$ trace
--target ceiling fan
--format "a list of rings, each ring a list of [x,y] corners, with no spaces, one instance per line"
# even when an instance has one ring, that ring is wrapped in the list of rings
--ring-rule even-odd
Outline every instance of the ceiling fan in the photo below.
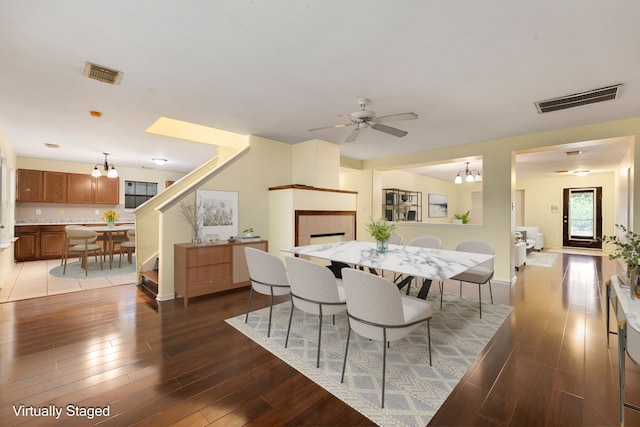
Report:
[[[361,109],[351,114],[338,114],[337,116],[350,120],[350,123],[336,125],[311,129],[308,131],[313,131],[331,128],[338,128],[352,126],[356,126],[348,135],[344,142],[354,142],[362,129],[369,128],[398,137],[402,137],[406,135],[406,131],[385,125],[386,122],[405,120],[414,120],[418,118],[418,115],[412,112],[388,115],[377,117],[375,112],[365,109],[370,102],[368,98],[361,98],[357,101]]]

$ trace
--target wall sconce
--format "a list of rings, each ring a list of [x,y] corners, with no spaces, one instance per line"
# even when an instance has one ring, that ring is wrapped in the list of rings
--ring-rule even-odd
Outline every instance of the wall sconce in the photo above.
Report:
[[[465,170],[458,173],[453,181],[457,184],[461,184],[463,181],[463,177],[460,175],[463,174],[465,182],[478,182],[482,181],[481,173],[477,170],[469,170],[469,162],[465,162]]]
[[[113,163],[108,163],[107,156],[111,153],[103,153],[105,157],[104,162],[102,165],[106,173],[107,177],[112,178],[118,178],[118,173]],[[94,177],[98,177],[102,176],[102,174],[98,167],[101,164],[96,164],[91,174]]]

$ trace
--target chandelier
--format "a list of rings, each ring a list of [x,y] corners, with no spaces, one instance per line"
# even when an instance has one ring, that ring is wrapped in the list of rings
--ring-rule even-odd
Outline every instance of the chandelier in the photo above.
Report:
[[[118,178],[118,173],[113,163],[109,163],[107,157],[111,153],[103,153],[105,157],[103,164],[96,164],[91,174],[94,177],[99,177],[103,175],[97,166],[102,166],[108,178]]]
[[[464,177],[464,181],[469,183],[470,182],[478,182],[482,181],[481,173],[477,170],[469,170],[469,162],[465,162],[465,170],[458,172],[454,180],[455,184],[461,184],[463,181],[463,175]]]

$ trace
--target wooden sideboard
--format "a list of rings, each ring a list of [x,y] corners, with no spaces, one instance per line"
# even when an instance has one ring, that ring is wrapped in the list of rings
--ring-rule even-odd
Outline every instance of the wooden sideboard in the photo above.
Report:
[[[259,241],[201,245],[187,244],[174,244],[174,286],[176,299],[180,294],[184,299],[184,307],[188,305],[189,298],[204,295],[235,289],[249,285],[249,275],[244,251],[244,247],[253,247],[261,250],[268,251],[268,241]]]

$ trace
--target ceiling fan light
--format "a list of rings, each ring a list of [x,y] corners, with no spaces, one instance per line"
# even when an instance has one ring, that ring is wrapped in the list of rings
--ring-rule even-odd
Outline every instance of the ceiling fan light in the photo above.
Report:
[[[102,175],[96,164],[91,174],[94,177],[100,177]]]
[[[458,173],[454,180],[455,183],[457,184],[461,184],[462,182],[462,178],[459,173]]]

